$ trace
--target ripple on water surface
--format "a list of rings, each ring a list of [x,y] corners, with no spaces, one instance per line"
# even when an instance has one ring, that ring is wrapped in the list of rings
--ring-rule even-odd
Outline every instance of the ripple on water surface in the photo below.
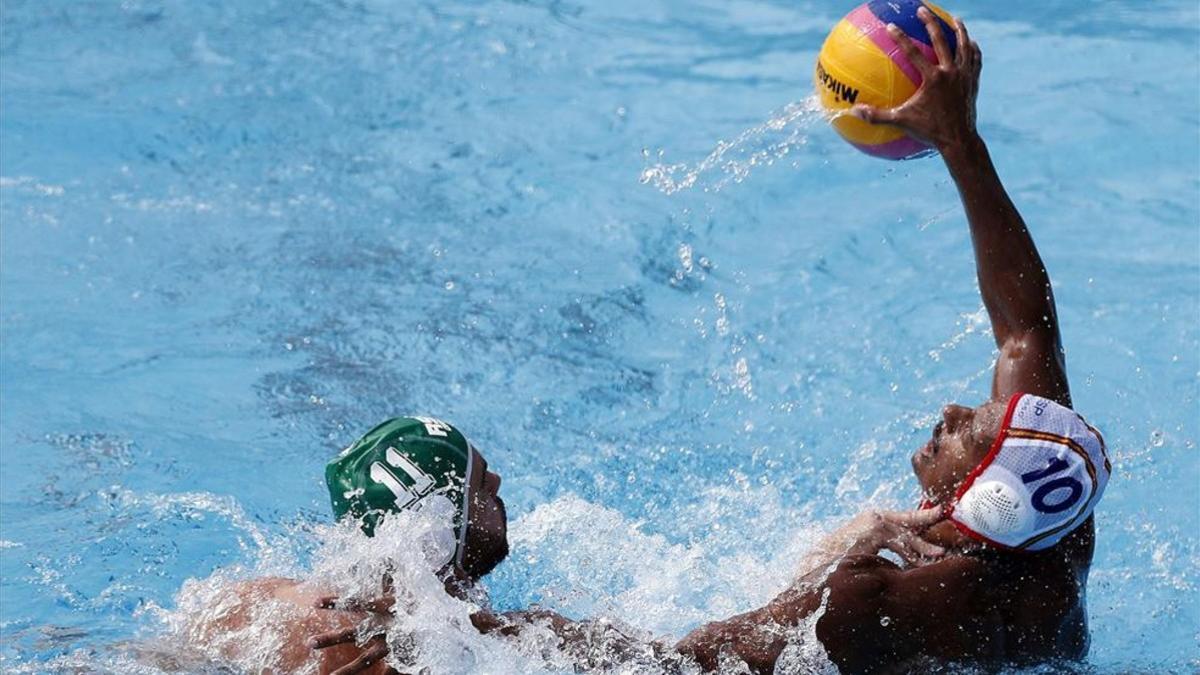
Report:
[[[488,583],[500,609],[540,603],[575,616],[605,616],[624,632],[673,641],[701,622],[753,608],[783,586],[817,533],[865,505],[904,506],[917,496],[906,462],[946,400],[973,402],[988,393],[992,347],[954,189],[936,160],[890,164],[859,156],[822,124],[809,96],[812,57],[845,6],[830,2],[390,3],[184,3],[147,0],[114,4],[6,4],[0,24],[0,341],[0,501],[0,668],[21,671],[218,671],[212,656],[178,648],[185,621],[226,581],[267,574],[308,576],[354,592],[372,579],[336,568],[339,554],[368,571],[389,549],[364,549],[328,522],[323,462],[380,419],[399,413],[437,414],[461,426],[503,474],[514,553]],[[1195,671],[1197,639],[1200,328],[1197,10],[1193,2],[1162,2],[1153,11],[1099,1],[1021,7],[965,3],[961,8],[988,56],[979,119],[1012,194],[1035,232],[1056,286],[1076,404],[1105,432],[1117,473],[1098,512],[1100,538],[1088,596],[1094,643],[1087,667],[1098,673]],[[439,672],[493,663],[497,672],[565,671],[564,653],[479,638],[460,621],[468,610],[414,571],[409,581],[417,600],[406,643]],[[785,663],[803,673],[821,661],[797,639]],[[274,658],[267,648],[239,657],[243,669]]]

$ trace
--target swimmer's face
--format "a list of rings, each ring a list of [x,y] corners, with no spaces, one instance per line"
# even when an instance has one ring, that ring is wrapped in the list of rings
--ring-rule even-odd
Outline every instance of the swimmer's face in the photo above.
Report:
[[[943,409],[941,419],[934,427],[931,439],[914,454],[912,460],[913,469],[926,496],[935,503],[946,504],[951,502],[958,488],[970,472],[982,462],[999,432],[1006,406],[1001,401],[990,401],[978,407],[972,408],[951,404]]]
[[[473,449],[475,459],[471,478],[471,501],[469,505],[469,524],[466,536],[463,563],[464,571],[474,579],[487,574],[508,555],[507,528],[507,515],[504,503],[498,494],[501,483],[500,475],[489,471],[486,459]]]

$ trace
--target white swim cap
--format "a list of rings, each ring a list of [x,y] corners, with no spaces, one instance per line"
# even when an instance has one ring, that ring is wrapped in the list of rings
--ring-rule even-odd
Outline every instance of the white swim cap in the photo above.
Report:
[[[1012,397],[1004,421],[989,453],[964,481],[950,510],[949,518],[962,530],[973,537],[1003,548],[1022,550],[1042,550],[1053,546],[1087,519],[1102,495],[1111,473],[1102,436],[1073,410],[1045,398],[1019,393]]]

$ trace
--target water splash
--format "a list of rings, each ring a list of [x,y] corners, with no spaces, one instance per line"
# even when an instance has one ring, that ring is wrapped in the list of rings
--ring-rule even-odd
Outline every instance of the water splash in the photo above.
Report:
[[[143,611],[160,625],[155,638],[124,646],[105,657],[115,671],[157,673],[182,663],[188,672],[316,672],[307,651],[296,651],[295,627],[305,622],[305,605],[280,600],[262,587],[264,574],[304,580],[297,592],[369,600],[376,596],[384,574],[394,577],[398,600],[396,614],[360,627],[364,637],[381,630],[394,651],[392,664],[404,672],[498,672],[563,673],[585,668],[589,672],[663,672],[662,653],[693,626],[759,606],[788,584],[821,528],[796,512],[772,486],[707,490],[706,501],[714,507],[696,514],[700,521],[682,544],[644,531],[644,523],[570,494],[543,505],[511,524],[512,557],[487,584],[516,586],[516,602],[523,606],[535,597],[571,618],[596,618],[584,653],[562,646],[549,630],[531,629],[507,640],[478,634],[468,617],[491,602],[482,593],[463,600],[449,596],[431,570],[453,544],[445,525],[449,518],[429,510],[390,517],[381,524],[374,539],[363,538],[352,523],[311,526],[286,538],[253,534],[252,561],[185,582],[169,608],[152,606]],[[236,531],[253,530],[235,500],[202,493],[146,496],[123,493],[118,499],[149,508],[155,516],[174,517],[193,509],[222,515]],[[778,547],[753,546],[762,556],[730,544],[728,532],[715,524],[728,511],[756,510]],[[816,672],[829,663],[812,634],[819,612],[797,629],[785,662],[806,665],[796,672]],[[316,543],[309,561],[287,551]],[[669,672],[694,673],[693,664],[674,662]],[[243,617],[217,630],[229,616]],[[65,666],[80,653],[57,661]]]
[[[434,561],[447,559],[455,541],[447,526],[449,515],[430,508],[388,517],[378,526],[375,538],[363,537],[353,522],[313,526],[311,534],[318,542],[310,563],[279,570],[278,555],[264,550],[253,568],[230,567],[205,578],[187,580],[176,596],[174,609],[158,608],[151,611],[163,626],[161,642],[190,661],[241,672],[316,672],[318,662],[303,641],[311,631],[338,628],[320,622],[311,608],[314,598],[329,594],[352,600],[371,600],[378,596],[383,578],[391,577],[397,590],[397,610],[392,617],[374,617],[357,624],[364,639],[380,631],[393,649],[391,663],[405,672],[481,672],[504,663],[497,672],[519,672],[526,660],[515,645],[478,635],[468,617],[480,608],[479,598],[460,600],[448,595],[434,572]],[[264,578],[264,566],[277,576]],[[358,620],[344,616],[351,626]]]
[[[617,511],[569,495],[540,506],[513,524],[511,540],[515,565],[502,571],[504,581],[520,589],[522,595],[536,598],[574,617],[609,616],[631,623],[654,634],[681,637],[692,627],[764,604],[787,586],[815,535],[815,526],[796,527],[795,517],[772,487],[744,491],[728,488],[706,490],[706,502],[712,508],[696,510],[697,520],[711,524],[687,535],[691,543],[673,543],[663,536],[646,532],[644,523],[627,518]],[[761,522],[779,526],[775,547],[757,558],[740,545],[720,556],[716,552],[730,548],[732,535],[719,523],[732,506],[762,514]],[[678,523],[681,529],[692,527],[694,523]],[[579,536],[585,526],[589,536]]]
[[[640,183],[651,184],[665,194],[671,194],[700,185],[705,192],[718,191],[731,182],[739,183],[746,179],[756,166],[772,164],[808,142],[808,130],[818,121],[825,121],[826,115],[815,94],[799,102],[790,103],[763,123],[746,130],[730,141],[722,140],[701,162],[690,164],[685,162],[669,164],[663,162],[663,150],[658,152],[658,162],[644,169],[640,177]],[[650,152],[644,149],[643,154],[649,160]]]
[[[928,357],[935,362],[941,361],[943,353],[956,349],[971,336],[977,334],[990,334],[991,327],[986,308],[981,305],[975,312],[961,314],[958,324],[962,329],[943,342],[938,347],[928,351]]]
[[[268,555],[279,549],[264,530],[245,511],[238,501],[231,496],[202,492],[174,493],[169,494],[139,493],[123,488],[118,488],[105,495],[122,508],[129,511],[146,508],[159,520],[175,517],[195,520],[202,514],[211,514],[227,520],[234,531],[238,533],[240,545],[258,556]],[[248,546],[243,537],[247,537],[253,546]]]

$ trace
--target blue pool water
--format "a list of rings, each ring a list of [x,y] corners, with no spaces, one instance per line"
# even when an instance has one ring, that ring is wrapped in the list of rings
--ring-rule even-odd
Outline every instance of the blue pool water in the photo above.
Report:
[[[383,417],[410,412],[438,415],[462,427],[504,476],[514,553],[487,582],[501,608],[540,602],[574,616],[608,616],[656,636],[677,638],[699,623],[757,606],[783,587],[813,535],[866,505],[910,506],[918,493],[907,459],[945,401],[979,402],[987,390],[993,347],[977,294],[964,219],[939,160],[891,164],[853,152],[810,110],[811,66],[824,35],[850,4],[825,0],[362,2],[5,2],[0,22],[0,670],[153,672],[121,646],[162,636],[197,581],[221,574],[304,573],[329,514],[321,473],[327,458]],[[964,15],[986,54],[979,119],[1002,174],[1037,238],[1055,283],[1077,407],[1105,432],[1117,471],[1098,513],[1099,542],[1089,592],[1093,673],[1194,672],[1200,664],[1200,94],[1200,17],[1195,2],[963,3],[948,8]],[[496,672],[555,668],[511,655]]]

